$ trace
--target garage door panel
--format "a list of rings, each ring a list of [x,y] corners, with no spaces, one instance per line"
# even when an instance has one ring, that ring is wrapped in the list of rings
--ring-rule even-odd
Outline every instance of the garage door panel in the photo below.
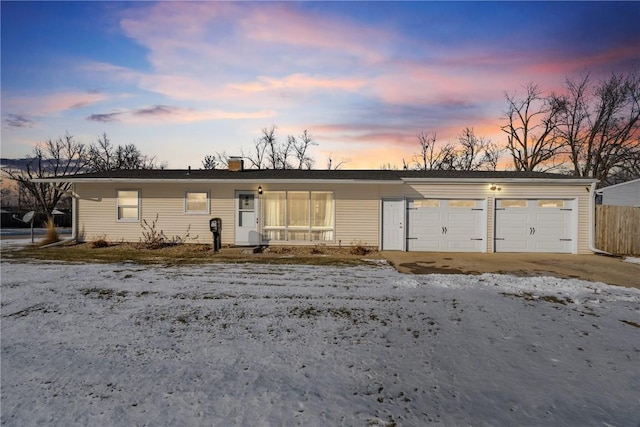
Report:
[[[422,200],[411,201],[408,215],[409,221],[407,249],[415,251],[443,251],[480,252],[486,249],[484,223],[486,214],[485,209],[477,210],[485,202],[481,200],[436,200],[433,206],[417,206]]]
[[[472,211],[470,212],[455,212],[447,214],[447,221],[450,223],[461,223],[472,222],[477,223],[479,215],[478,216],[477,211]]]
[[[573,213],[571,209],[563,209],[574,205],[574,200],[557,200],[554,206],[554,201],[536,199],[518,202],[519,206],[496,208],[495,219],[495,252],[538,252],[571,253],[573,244],[572,240],[577,231],[573,218]],[[499,198],[496,202],[496,207],[501,205]],[[504,203],[513,205],[517,203]]]
[[[527,242],[525,239],[518,240],[514,239],[512,240],[497,240],[495,247],[496,252],[529,252]]]
[[[477,241],[469,240],[459,241],[451,240],[446,243],[446,251],[457,252],[476,252],[481,251],[482,247],[482,241]]]

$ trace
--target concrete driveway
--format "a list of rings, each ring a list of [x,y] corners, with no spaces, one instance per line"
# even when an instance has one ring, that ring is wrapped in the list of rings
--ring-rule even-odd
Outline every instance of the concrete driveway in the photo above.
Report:
[[[434,273],[449,274],[463,274],[506,273],[525,276],[552,276],[562,278],[578,278],[584,280],[602,282],[613,285],[640,288],[640,264],[626,262],[619,258],[600,255],[544,254],[529,253],[525,254],[509,253],[441,253],[385,251],[381,254],[400,271],[405,273],[422,274]]]

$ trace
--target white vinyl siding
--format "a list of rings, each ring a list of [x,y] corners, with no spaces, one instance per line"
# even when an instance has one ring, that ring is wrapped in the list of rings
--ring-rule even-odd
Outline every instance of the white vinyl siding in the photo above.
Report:
[[[81,196],[77,201],[77,228],[80,240],[90,241],[99,238],[114,241],[138,242],[142,236],[140,222],[121,222],[114,218],[117,214],[116,189],[136,189],[140,191],[139,214],[140,220],[153,221],[158,214],[157,227],[169,236],[183,236],[188,228],[191,238],[187,242],[212,244],[212,237],[208,224],[209,218],[216,217],[222,218],[222,245],[233,244],[235,236],[235,191],[257,191],[259,185],[266,191],[332,192],[334,201],[333,240],[324,244],[348,246],[354,243],[379,247],[381,241],[382,199],[419,200],[424,199],[435,200],[452,199],[483,200],[486,205],[484,225],[486,252],[494,252],[495,199],[569,199],[576,200],[575,223],[577,227],[577,253],[589,253],[589,191],[584,184],[573,184],[517,182],[501,182],[501,191],[491,191],[487,182],[473,183],[369,183],[346,182],[342,183],[276,183],[272,182],[220,183],[203,184],[195,188],[189,182],[151,183],[105,183],[74,183],[74,191]],[[186,215],[185,210],[185,192],[190,190],[209,191],[209,215]],[[281,244],[315,244],[309,241],[281,241]],[[264,234],[264,219],[259,215],[259,232]],[[313,222],[313,212],[310,208],[310,215]]]

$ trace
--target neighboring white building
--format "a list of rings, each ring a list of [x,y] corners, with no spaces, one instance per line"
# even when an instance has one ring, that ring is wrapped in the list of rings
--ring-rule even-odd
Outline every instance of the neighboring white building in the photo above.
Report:
[[[614,185],[596,190],[596,194],[601,195],[603,205],[630,206],[640,207],[640,179],[634,180]]]

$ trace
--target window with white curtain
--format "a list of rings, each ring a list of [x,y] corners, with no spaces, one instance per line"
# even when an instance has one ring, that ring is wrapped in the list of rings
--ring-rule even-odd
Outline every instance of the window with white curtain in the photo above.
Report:
[[[263,229],[266,240],[283,241],[334,241],[334,201],[332,192],[294,191],[265,191],[263,197],[263,216],[264,222]]]
[[[194,214],[209,214],[209,196],[207,191],[185,191],[185,213]]]

